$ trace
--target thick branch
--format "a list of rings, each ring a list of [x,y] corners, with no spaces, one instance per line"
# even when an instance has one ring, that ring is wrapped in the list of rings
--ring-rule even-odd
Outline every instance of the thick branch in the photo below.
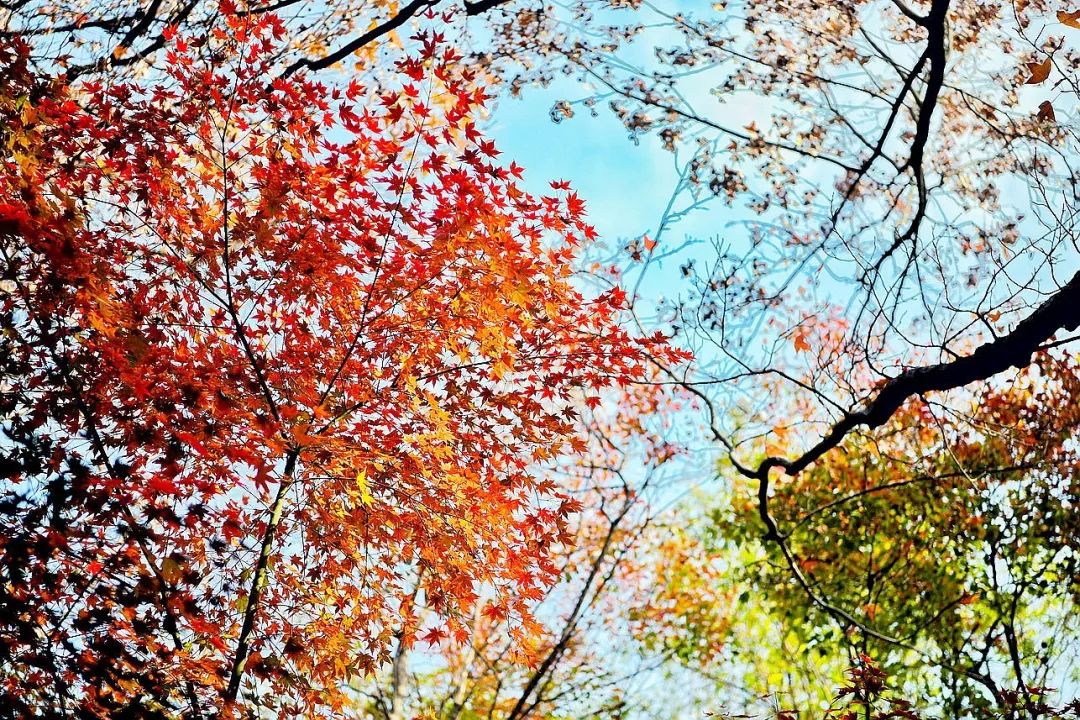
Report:
[[[930,68],[923,100],[920,109],[910,155],[909,164],[918,175],[922,173],[923,158],[926,145],[929,138],[931,122],[944,81],[947,51],[946,44],[948,29],[947,13],[949,6],[949,0],[937,0],[933,3],[930,15],[923,24],[928,32],[926,55],[930,62]]]
[[[286,496],[294,481],[298,453],[294,451],[287,456],[282,479],[278,489],[261,543],[259,556],[250,588],[232,665],[229,682],[224,697],[226,704],[234,702],[238,693],[250,648],[250,636],[253,630],[263,590],[267,584],[269,563],[272,553],[277,531],[282,517]]]
[[[135,65],[166,45],[167,41],[164,33],[160,33],[140,51],[120,56],[114,52],[89,65],[76,66],[68,70],[66,77],[69,82],[88,73],[103,72],[113,68]],[[155,2],[138,26],[133,27],[117,47],[127,49],[131,43],[146,33],[153,18],[149,14],[152,10],[155,14],[161,2]],[[182,25],[198,4],[198,0],[189,0],[164,22],[171,25]]]
[[[859,426],[874,428],[881,426],[910,398],[924,393],[946,391],[989,378],[1012,367],[1022,368],[1030,364],[1031,356],[1060,330],[1075,330],[1080,324],[1080,271],[1071,280],[1007,334],[980,346],[971,354],[945,363],[913,368],[886,382],[874,398],[862,409],[848,413],[815,445],[796,459],[767,458],[750,476],[759,479],[766,479],[770,468],[780,467],[789,475],[795,475],[841,443],[849,432]]]
[[[287,77],[304,68],[315,71],[327,68],[401,26],[411,18],[422,10],[434,6],[439,0],[414,0],[401,8],[396,15],[346,44],[337,50],[319,59],[304,59],[296,61],[285,70],[281,77]]]
[[[482,14],[495,7],[505,4],[509,0],[479,0],[475,2],[470,2],[469,0],[465,0],[466,16],[474,16]]]
[[[130,48],[134,41],[144,34],[156,17],[161,5],[161,0],[152,0],[147,10],[138,23],[134,25],[120,42],[119,47],[126,49]]]

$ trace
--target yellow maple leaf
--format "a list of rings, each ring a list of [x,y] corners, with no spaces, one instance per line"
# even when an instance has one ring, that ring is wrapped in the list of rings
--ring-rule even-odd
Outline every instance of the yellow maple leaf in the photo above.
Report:
[[[356,482],[359,492],[360,502],[366,506],[370,506],[373,502],[373,497],[370,491],[370,486],[366,475],[366,471],[361,469],[356,473]]]
[[[174,585],[180,580],[182,573],[181,567],[178,561],[172,558],[166,558],[162,564],[161,569],[161,574],[164,580],[170,585]]]

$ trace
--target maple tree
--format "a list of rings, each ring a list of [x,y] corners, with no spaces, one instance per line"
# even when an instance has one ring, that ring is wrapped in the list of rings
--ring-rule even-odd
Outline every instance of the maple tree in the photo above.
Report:
[[[251,709],[291,717],[341,711],[346,680],[387,661],[392,644],[463,636],[481,592],[500,616],[529,627],[529,597],[554,577],[551,549],[566,540],[566,516],[580,504],[537,468],[579,444],[575,403],[596,406],[600,390],[643,373],[647,353],[664,352],[662,339],[636,340],[615,325],[622,306],[615,290],[586,298],[570,281],[574,256],[594,237],[578,197],[560,182],[551,196],[533,197],[519,188],[520,167],[499,165],[472,118],[486,98],[454,51],[432,33],[416,38],[417,51],[398,60],[399,89],[368,93],[357,82],[332,90],[300,74],[266,83],[285,26],[271,15],[229,15],[203,38],[168,33],[167,76],[149,86],[91,80],[74,85],[33,72],[25,42],[4,45],[1,97],[5,154],[2,197],[4,402],[0,650],[6,668],[1,703],[20,715],[228,717]],[[417,602],[430,613],[421,627]]]

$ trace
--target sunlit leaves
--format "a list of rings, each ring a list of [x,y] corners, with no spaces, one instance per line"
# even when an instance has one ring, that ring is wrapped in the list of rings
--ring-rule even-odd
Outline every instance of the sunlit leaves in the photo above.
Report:
[[[1029,77],[1025,80],[1025,84],[1039,84],[1046,81],[1049,76],[1053,66],[1052,59],[1048,57],[1038,62],[1030,63],[1027,68],[1029,73]]]
[[[1080,10],[1071,12],[1063,10],[1058,11],[1056,16],[1058,21],[1072,28],[1080,29]]]
[[[974,667],[988,674],[995,659],[1016,668],[1002,681],[1006,687],[1054,668],[1056,659],[1037,644],[1041,624],[1057,622],[1075,612],[1076,588],[1070,577],[1076,562],[1076,543],[1066,535],[1076,521],[1071,501],[1078,459],[1074,440],[1080,418],[1073,410],[1079,386],[1074,357],[1040,355],[1031,368],[972,391],[965,402],[945,403],[929,398],[914,400],[874,436],[856,436],[794,478],[776,475],[769,506],[781,528],[789,557],[759,539],[753,482],[735,485],[729,506],[714,511],[714,563],[728,563],[731,569],[713,587],[743,587],[741,619],[757,616],[762,624],[782,623],[816,659],[805,667],[785,660],[788,674],[775,680],[749,670],[761,693],[803,692],[801,683],[825,663],[835,667],[850,647],[867,648],[904,687],[924,687],[952,705],[953,712],[988,718],[1003,710],[984,710],[986,689],[977,677],[959,678],[942,659],[963,653],[988,658]],[[820,603],[843,609],[853,620],[840,624]],[[730,631],[730,643],[739,648],[748,635],[745,625]],[[791,575],[799,572],[819,599],[815,602]],[[747,551],[770,553],[768,564],[746,555]],[[729,597],[718,597],[718,608],[730,607]],[[791,652],[786,642],[772,652]],[[919,700],[920,713],[931,702]],[[1071,632],[1061,642],[1076,642]]]
[[[576,405],[642,373],[648,352],[677,360],[659,341],[637,341],[616,326],[622,304],[613,292],[591,299],[568,282],[578,249],[593,237],[580,199],[566,188],[535,198],[515,184],[521,168],[493,165],[498,150],[478,132],[474,117],[487,98],[456,52],[435,36],[423,35],[397,66],[402,82],[377,91],[327,87],[301,75],[266,83],[285,27],[270,15],[249,19],[229,15],[205,37],[172,36],[166,80],[150,87],[92,81],[70,88],[28,72],[23,45],[6,52],[2,105],[7,143],[3,180],[5,273],[17,290],[2,297],[7,382],[20,391],[7,397],[4,453],[12,453],[3,551],[11,589],[32,615],[3,621],[32,633],[5,646],[27,702],[67,703],[98,715],[169,705],[193,716],[252,707],[292,717],[340,710],[343,682],[381,666],[395,642],[460,640],[480,593],[500,604],[506,621],[526,628],[536,591],[556,577],[549,555],[567,539],[565,519],[578,505],[544,475],[543,464],[579,442]],[[424,629],[415,619],[417,602],[431,615]]]

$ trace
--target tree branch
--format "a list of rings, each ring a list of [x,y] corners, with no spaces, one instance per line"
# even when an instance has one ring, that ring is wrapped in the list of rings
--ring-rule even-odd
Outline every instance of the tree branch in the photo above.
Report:
[[[294,481],[298,452],[294,450],[288,455],[281,480],[262,539],[259,556],[250,588],[232,665],[228,685],[224,694],[226,704],[234,702],[238,693],[250,647],[249,641],[256,618],[262,593],[267,583],[269,561],[271,556],[277,530],[281,520],[286,496]]]
[[[324,69],[347,57],[370,43],[398,28],[422,10],[434,6],[439,0],[413,0],[391,18],[351,41],[337,50],[319,59],[302,59],[295,62],[282,73],[282,77],[288,77],[300,70],[306,68],[313,71]]]
[[[470,17],[482,14],[495,7],[505,4],[509,0],[479,0],[475,2],[470,2],[469,0],[465,0],[466,15]]]
[[[755,471],[742,471],[752,478],[767,482],[768,471],[780,467],[789,475],[795,475],[839,445],[850,431],[859,426],[874,428],[882,426],[909,398],[929,392],[938,392],[958,388],[974,382],[987,379],[1012,367],[1023,368],[1029,364],[1032,355],[1060,330],[1074,331],[1080,324],[1080,271],[1071,280],[1015,327],[1012,332],[980,346],[971,354],[945,363],[912,368],[887,381],[872,400],[862,409],[846,413],[818,443],[794,460],[771,457],[762,462]]]

